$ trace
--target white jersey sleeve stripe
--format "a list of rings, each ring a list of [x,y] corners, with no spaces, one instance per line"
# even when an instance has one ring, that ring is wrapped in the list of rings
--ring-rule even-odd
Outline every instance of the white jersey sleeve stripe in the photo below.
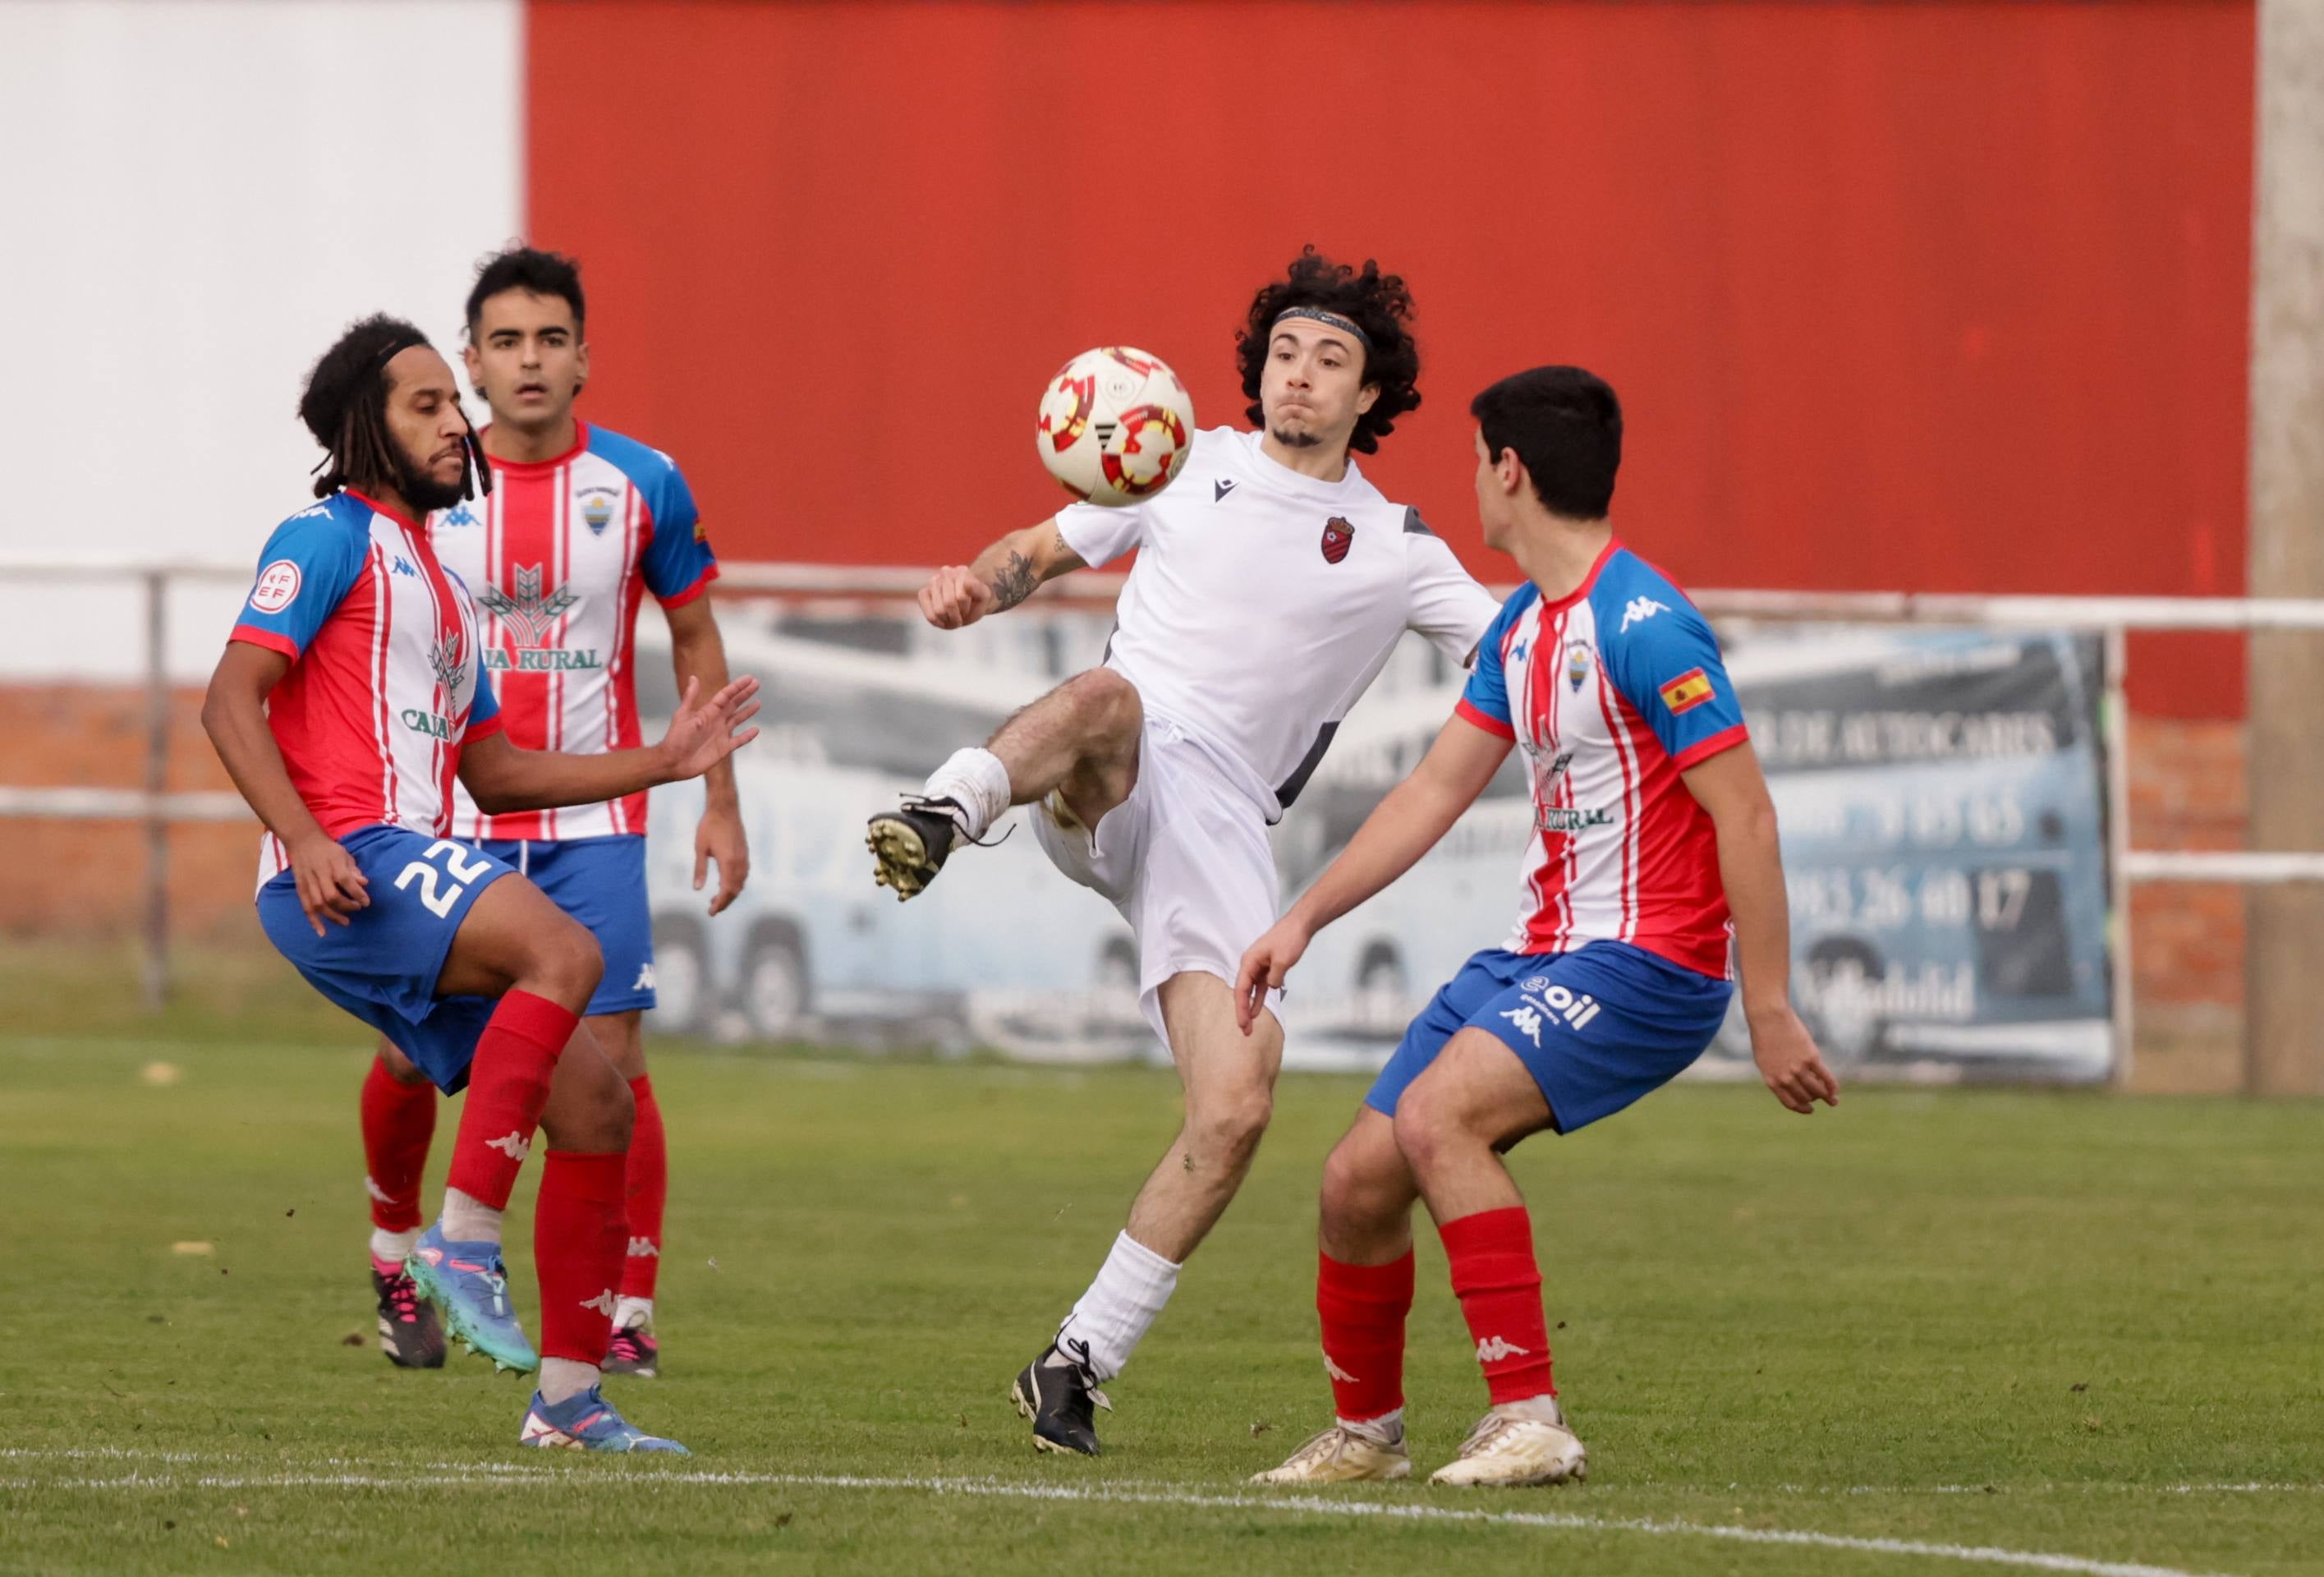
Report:
[[[388,821],[397,820],[398,812],[389,705],[387,632],[391,615],[391,594],[383,554],[374,540],[369,549],[369,567],[374,590],[371,659],[372,680],[376,704],[374,711],[374,744],[379,753],[382,775],[382,799]]]
[[[1636,748],[1621,721],[1610,693],[1603,661],[1592,664],[1597,700],[1615,749],[1621,774],[1623,826],[1621,838],[1618,938],[1627,942],[1636,936],[1638,908],[1639,840],[1643,819],[1642,784]]]

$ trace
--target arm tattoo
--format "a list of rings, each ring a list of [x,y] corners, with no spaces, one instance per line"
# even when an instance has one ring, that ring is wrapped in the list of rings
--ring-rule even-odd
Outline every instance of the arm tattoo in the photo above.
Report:
[[[1004,611],[1024,601],[1039,584],[1030,561],[1024,554],[1011,550],[1001,566],[991,577],[990,585],[994,599],[993,612]]]

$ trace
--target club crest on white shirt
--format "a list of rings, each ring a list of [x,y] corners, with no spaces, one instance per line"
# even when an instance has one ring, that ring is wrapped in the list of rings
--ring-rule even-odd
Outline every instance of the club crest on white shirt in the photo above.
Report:
[[[1576,639],[1567,643],[1565,653],[1567,677],[1571,688],[1577,692],[1583,687],[1591,669],[1592,648],[1591,642],[1584,639]]]

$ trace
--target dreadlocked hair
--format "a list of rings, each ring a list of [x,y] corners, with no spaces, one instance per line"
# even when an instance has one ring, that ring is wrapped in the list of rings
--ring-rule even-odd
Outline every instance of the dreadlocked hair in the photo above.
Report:
[[[299,406],[300,420],[327,452],[312,490],[321,499],[345,488],[366,489],[392,484],[399,473],[393,439],[386,426],[387,362],[404,349],[430,343],[412,323],[377,313],[353,324],[315,364],[307,380]]]
[[[1253,425],[1263,425],[1262,379],[1276,320],[1289,307],[1317,307],[1353,320],[1371,341],[1361,374],[1365,384],[1377,384],[1381,392],[1370,410],[1358,418],[1350,443],[1352,450],[1377,453],[1379,439],[1390,432],[1396,418],[1418,407],[1422,398],[1416,385],[1421,361],[1408,325],[1414,309],[1411,293],[1400,276],[1382,273],[1375,261],[1367,258],[1360,270],[1329,260],[1310,244],[1289,266],[1285,278],[1262,287],[1255,295],[1245,326],[1237,331],[1237,358],[1245,393],[1252,401],[1246,413]]]

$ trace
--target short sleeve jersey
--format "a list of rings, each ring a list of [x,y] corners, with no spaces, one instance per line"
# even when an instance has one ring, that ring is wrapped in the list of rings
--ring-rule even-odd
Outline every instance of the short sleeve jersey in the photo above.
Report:
[[[1511,596],[1494,621],[1456,712],[1475,725],[1518,743],[1530,765],[1536,823],[1522,864],[1524,892],[1508,950],[1526,954],[1568,952],[1601,938],[1628,942],[1707,975],[1727,975],[1730,927],[1711,821],[1680,779],[1681,771],[1746,741],[1744,720],[1709,623],[1673,582],[1618,543],[1610,543],[1579,589],[1551,604],[1529,583]]]
[[[513,743],[526,749],[594,753],[637,747],[641,742],[634,681],[635,627],[641,597],[650,593],[666,608],[705,595],[718,569],[686,479],[669,456],[620,434],[583,423],[570,452],[540,463],[494,462],[495,488],[490,495],[431,516],[429,532],[437,553],[474,590],[483,620],[484,666]],[[485,816],[462,790],[456,790],[454,830],[462,838],[562,840],[644,833],[645,794],[581,807]]]
[[[1219,429],[1198,432],[1183,472],[1162,494],[1130,507],[1068,506],[1056,519],[1063,542],[1093,567],[1139,549],[1121,595],[1106,663],[1135,685],[1148,711],[1179,726],[1273,822],[1296,798],[1323,757],[1339,724],[1383,667],[1405,631],[1419,631],[1456,662],[1468,662],[1497,606],[1413,509],[1388,502],[1363,475],[1352,457],[1337,483],[1309,478],[1267,457],[1258,434]]]
[[[494,696],[478,679],[478,617],[466,588],[439,564],[424,530],[357,494],[342,491],[285,521],[264,545],[254,584],[229,638],[281,652],[292,665],[267,698],[268,723],[293,785],[325,831],[335,838],[364,826],[387,823],[438,836],[449,831],[453,789],[463,742],[500,728]],[[260,882],[288,867],[284,849],[271,833],[262,845]]]

